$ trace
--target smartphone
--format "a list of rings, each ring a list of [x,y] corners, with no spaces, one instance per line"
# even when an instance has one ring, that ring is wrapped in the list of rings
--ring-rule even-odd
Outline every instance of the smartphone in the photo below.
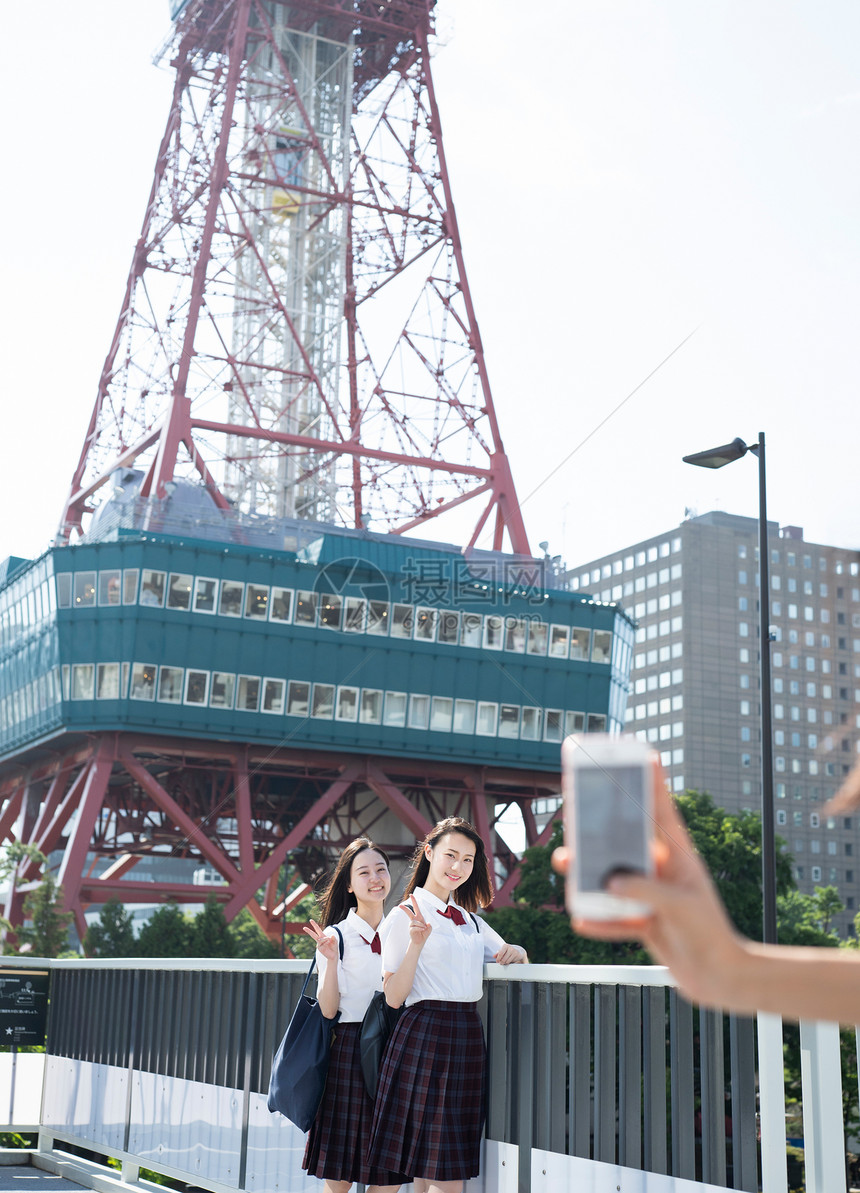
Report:
[[[567,738],[562,745],[562,765],[565,841],[573,859],[565,882],[568,912],[582,918],[613,919],[634,918],[648,913],[650,908],[643,903],[610,894],[605,887],[614,875],[634,873],[653,874],[653,814],[655,773],[655,752],[635,737],[585,733]]]

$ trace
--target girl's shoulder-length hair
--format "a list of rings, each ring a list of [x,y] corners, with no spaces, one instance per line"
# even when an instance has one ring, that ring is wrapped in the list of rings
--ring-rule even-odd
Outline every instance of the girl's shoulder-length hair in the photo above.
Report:
[[[323,928],[338,923],[345,918],[349,911],[357,906],[356,896],[349,889],[352,864],[359,855],[368,850],[376,851],[384,860],[387,866],[391,865],[387,853],[368,837],[359,837],[352,841],[342,852],[326,885],[317,897],[320,924]]]
[[[477,830],[467,821],[459,817],[449,817],[437,823],[417,848],[412,861],[412,866],[403,897],[408,898],[416,888],[424,886],[429,872],[430,863],[426,855],[426,846],[434,850],[443,837],[453,832],[467,837],[475,847],[475,857],[471,875],[455,892],[455,902],[470,912],[488,907],[493,898],[493,888],[485,844]]]

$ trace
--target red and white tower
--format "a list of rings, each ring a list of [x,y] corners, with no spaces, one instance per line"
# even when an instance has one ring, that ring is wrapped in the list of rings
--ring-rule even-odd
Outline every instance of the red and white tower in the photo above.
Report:
[[[440,518],[433,535],[472,546],[487,525],[495,548],[528,554],[528,542],[496,419],[452,201],[430,64],[433,0],[175,0],[175,34],[168,49],[177,74],[172,101],[120,314],[62,519],[61,542],[80,535],[117,468],[143,470],[141,497],[164,497],[177,479],[194,479],[219,507],[400,533]]]

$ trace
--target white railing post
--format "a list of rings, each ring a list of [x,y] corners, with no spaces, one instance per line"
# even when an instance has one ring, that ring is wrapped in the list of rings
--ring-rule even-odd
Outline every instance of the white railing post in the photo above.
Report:
[[[800,1021],[801,1067],[806,1187],[807,1193],[845,1193],[846,1187],[840,1044],[838,1024],[828,1022]]]
[[[758,1038],[761,1154],[763,1193],[786,1193],[788,1186],[785,1117],[784,1063],[782,1021],[779,1015],[759,1013],[757,1017]]]

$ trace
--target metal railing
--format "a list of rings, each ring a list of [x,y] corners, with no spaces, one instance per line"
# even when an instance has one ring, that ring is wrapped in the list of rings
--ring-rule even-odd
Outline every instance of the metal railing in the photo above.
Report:
[[[787,1185],[782,1029],[779,1018],[745,1019],[690,1007],[668,983],[665,971],[656,967],[490,966],[481,1007],[487,1038],[490,1086],[483,1177],[469,1183],[470,1193],[484,1188],[516,1193],[577,1187],[582,1178],[592,1190],[643,1189],[656,1193],[730,1188],[785,1193]],[[142,1166],[205,1189],[302,1193],[320,1187],[300,1170],[304,1138],[293,1125],[265,1110],[270,1059],[299,994],[305,962],[153,961],[81,961],[44,962],[51,970],[50,1008],[40,1123],[40,1163],[69,1149],[121,1160],[125,1179],[135,1179]],[[802,1024],[806,1193],[844,1193],[846,1186],[839,1041],[836,1025]]]

